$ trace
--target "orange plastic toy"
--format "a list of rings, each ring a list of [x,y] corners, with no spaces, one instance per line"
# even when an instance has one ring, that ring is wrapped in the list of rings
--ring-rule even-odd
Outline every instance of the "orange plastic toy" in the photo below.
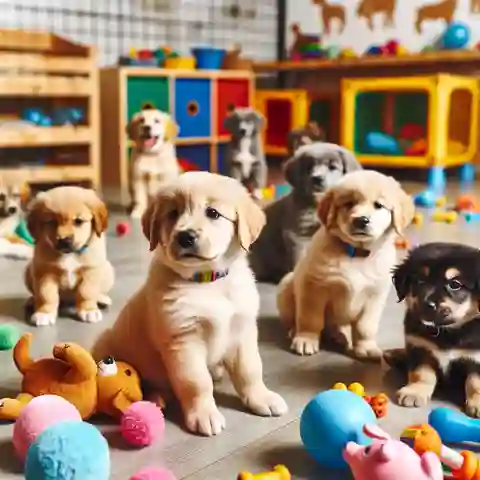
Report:
[[[447,465],[452,470],[452,478],[460,480],[480,480],[480,463],[476,456],[473,452],[467,451],[458,452],[449,448],[442,444],[440,437],[436,430],[427,424],[423,424],[410,427],[404,430],[401,436],[413,439],[413,448],[420,456],[428,451],[432,452],[438,455],[441,461]]]
[[[369,403],[377,418],[381,418],[385,417],[387,413],[388,401],[388,397],[384,393],[380,393],[372,397],[368,396],[364,397],[367,402]]]

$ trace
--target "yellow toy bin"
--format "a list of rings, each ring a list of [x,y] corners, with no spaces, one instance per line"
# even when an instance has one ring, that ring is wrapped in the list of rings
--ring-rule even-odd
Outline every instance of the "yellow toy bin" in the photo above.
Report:
[[[194,57],[174,57],[165,59],[164,67],[168,69],[175,69],[194,70],[196,66],[196,61]]]
[[[266,155],[286,155],[288,151],[287,144],[287,138],[290,131],[296,128],[302,127],[308,122],[308,95],[306,90],[258,90],[256,93],[256,108],[263,114],[266,119],[266,127],[263,132],[263,141]]]
[[[436,178],[435,183],[446,181],[444,168],[462,166],[461,175],[469,176],[477,148],[479,88],[477,79],[472,77],[446,74],[433,74],[416,77],[355,78],[342,80],[341,132],[341,141],[344,146],[354,151],[362,165],[372,166],[425,168],[430,169],[429,178]]]

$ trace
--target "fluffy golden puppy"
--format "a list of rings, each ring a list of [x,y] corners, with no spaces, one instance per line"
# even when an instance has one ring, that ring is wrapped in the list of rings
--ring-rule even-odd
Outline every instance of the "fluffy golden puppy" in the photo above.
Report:
[[[258,348],[257,316],[259,311],[259,295],[246,256],[250,245],[255,241],[264,225],[265,215],[241,184],[234,179],[206,172],[187,172],[161,189],[142,218],[143,229],[154,255],[146,282],[124,307],[115,324],[100,337],[92,352],[98,360],[107,354],[131,364],[138,370],[142,378],[164,395],[171,389],[181,404],[188,430],[205,435],[219,434],[225,426],[225,420],[215,404],[212,372],[225,367],[244,405],[255,413],[266,416],[281,415],[287,411],[287,405],[281,397],[267,388],[262,377],[262,364]]]
[[[74,295],[77,315],[80,320],[91,323],[100,321],[103,317],[98,305],[109,305],[111,301],[107,295],[114,283],[114,271],[107,259],[104,233],[108,224],[108,213],[105,205],[93,190],[70,186],[64,186],[40,193],[33,201],[27,214],[27,226],[35,242],[34,255],[25,272],[25,283],[33,297],[34,311],[30,322],[38,327],[55,324],[60,302],[70,300]]]
[[[174,178],[180,174],[180,168],[177,161],[176,150],[173,141],[178,133],[178,126],[169,114],[155,109],[144,109],[133,116],[127,128],[128,137],[134,141],[135,145],[132,151],[132,156],[130,164],[130,187],[132,200],[130,211],[132,217],[139,218],[145,211],[149,202],[159,188],[161,184]]]
[[[326,324],[336,338],[356,357],[380,360],[381,352],[375,340],[380,319],[391,284],[391,272],[396,260],[395,237],[411,223],[414,213],[414,203],[394,179],[374,171],[365,170],[349,173],[335,186],[328,191],[320,202],[318,212],[322,226],[313,237],[305,255],[293,271],[285,276],[279,286],[277,301],[281,320],[290,329],[292,340],[291,349],[301,355],[310,355],[319,351],[320,336]]]

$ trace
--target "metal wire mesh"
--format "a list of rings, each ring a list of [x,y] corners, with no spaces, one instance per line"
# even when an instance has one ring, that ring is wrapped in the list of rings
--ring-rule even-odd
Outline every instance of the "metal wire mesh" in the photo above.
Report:
[[[82,43],[95,45],[99,48],[100,60],[103,65],[115,63],[120,55],[128,53],[131,48],[152,49],[167,45],[181,53],[188,53],[191,46],[207,44],[228,49],[233,43],[240,43],[246,56],[259,59],[274,59],[276,54],[277,34],[277,0],[0,0],[0,28],[18,28],[50,31]]]

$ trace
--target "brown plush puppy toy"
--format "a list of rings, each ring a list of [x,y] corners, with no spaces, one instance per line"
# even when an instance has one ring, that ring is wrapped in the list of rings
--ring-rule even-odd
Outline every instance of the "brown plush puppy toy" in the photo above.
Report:
[[[15,399],[5,398],[0,401],[0,420],[8,420],[13,421],[17,419],[25,406],[35,397],[46,394],[58,395],[70,402],[78,409],[82,418],[86,419],[97,413],[103,413],[118,419],[132,403],[142,400],[142,394],[139,375],[130,365],[122,362],[115,362],[110,356],[97,364],[89,352],[79,345],[72,343],[64,343],[55,345],[53,349],[53,358],[31,359],[29,352],[32,337],[31,333],[25,333],[16,344],[13,353],[14,361],[19,371],[23,374],[22,391]]]

